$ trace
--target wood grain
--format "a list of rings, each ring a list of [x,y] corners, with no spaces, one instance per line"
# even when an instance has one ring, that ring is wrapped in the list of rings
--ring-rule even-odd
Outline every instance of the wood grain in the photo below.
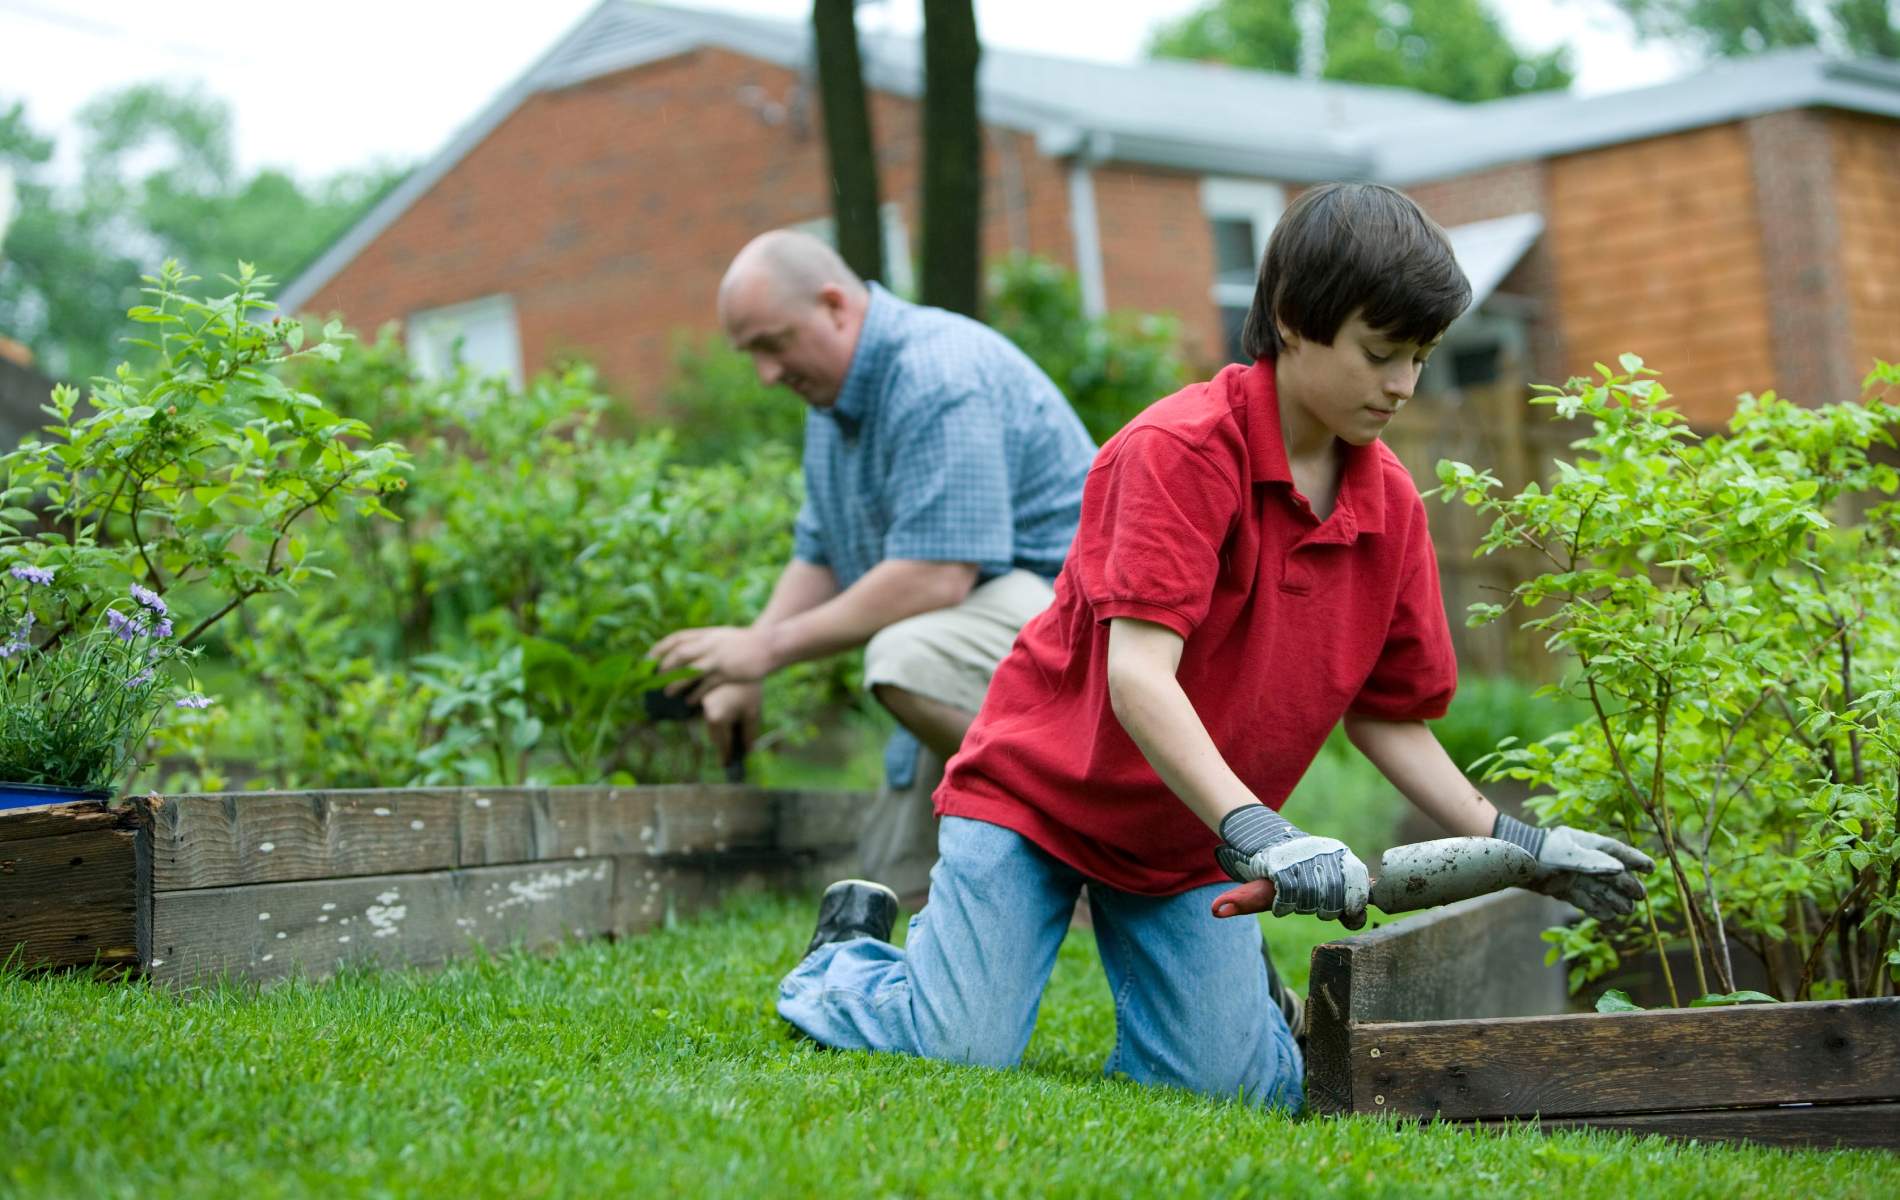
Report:
[[[1547,1118],[1781,1104],[1900,1100],[1900,998],[1513,1018],[1358,1025],[1351,1028],[1351,1093],[1358,1111],[1455,1118],[1541,1115]]]
[[[563,863],[538,863],[316,881],[300,881],[160,893],[154,896],[152,978],[170,984],[199,982],[223,973],[259,981],[287,975],[328,976],[342,964],[436,965],[479,945],[495,950],[515,944],[534,947],[556,943],[568,936],[598,936],[611,931],[615,862],[605,858]]]

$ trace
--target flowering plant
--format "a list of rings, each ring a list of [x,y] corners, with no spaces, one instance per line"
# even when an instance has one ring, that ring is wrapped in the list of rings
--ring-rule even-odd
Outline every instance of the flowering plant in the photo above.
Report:
[[[89,627],[71,628],[73,601],[54,586],[54,569],[15,562],[0,579],[5,601],[0,613],[0,759],[0,781],[85,790],[116,790],[136,752],[164,707],[201,708],[212,702],[192,688],[180,694],[170,679],[180,666],[188,673],[192,652],[179,647],[169,607],[157,593],[134,583],[128,597],[112,601]],[[65,636],[42,636],[36,630],[68,628]]]

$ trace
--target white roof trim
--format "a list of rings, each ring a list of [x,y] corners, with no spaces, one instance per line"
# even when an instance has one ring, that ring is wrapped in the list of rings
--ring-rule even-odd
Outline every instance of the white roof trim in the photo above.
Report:
[[[1124,68],[1001,51],[985,55],[981,106],[986,123],[1035,133],[1042,153],[1059,158],[1131,162],[1205,174],[1249,176],[1291,183],[1338,179],[1373,179],[1404,185],[1792,109],[1828,106],[1900,119],[1900,66],[1869,60],[1838,60],[1812,49],[1786,51],[1718,64],[1687,78],[1644,89],[1586,98],[1551,92],[1468,106],[1392,88],[1310,81],[1183,63],[1154,63]],[[621,0],[605,0],[287,286],[278,301],[285,310],[299,310],[535,92],[564,87],[709,45],[802,71],[809,69],[810,35],[806,25]],[[866,86],[898,95],[917,96],[922,82],[915,40],[864,37]],[[1119,69],[1142,86],[1118,93],[1111,73]],[[1248,115],[1262,108],[1287,107],[1296,119],[1264,110],[1256,123]]]
[[[1528,212],[1456,226],[1446,230],[1456,258],[1472,287],[1472,298],[1467,312],[1475,312],[1492,294],[1541,234],[1544,222],[1540,214]]]

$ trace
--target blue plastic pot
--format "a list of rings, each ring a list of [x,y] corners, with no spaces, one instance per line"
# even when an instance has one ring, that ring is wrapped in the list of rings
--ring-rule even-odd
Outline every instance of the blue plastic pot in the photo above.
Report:
[[[0,782],[0,810],[35,807],[81,801],[108,801],[113,793],[104,789],[82,789],[33,784]]]

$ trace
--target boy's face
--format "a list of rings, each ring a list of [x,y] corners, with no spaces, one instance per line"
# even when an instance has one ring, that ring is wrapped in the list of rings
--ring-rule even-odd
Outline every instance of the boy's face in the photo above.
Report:
[[[1400,341],[1367,325],[1357,309],[1345,320],[1330,346],[1303,339],[1282,328],[1283,348],[1274,367],[1278,394],[1338,438],[1354,446],[1368,444],[1379,437],[1400,408],[1410,400],[1423,365],[1444,335],[1425,343]]]

